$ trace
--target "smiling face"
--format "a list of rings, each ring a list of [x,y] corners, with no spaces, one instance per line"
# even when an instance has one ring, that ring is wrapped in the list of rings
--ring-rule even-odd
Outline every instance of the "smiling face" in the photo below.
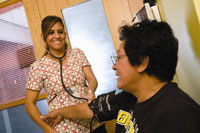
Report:
[[[128,56],[123,56],[121,55],[126,55],[124,48],[125,43],[126,42],[122,41],[119,48],[117,52],[118,60],[115,65],[113,65],[112,69],[116,70],[116,75],[119,76],[117,80],[117,87],[120,89],[124,90],[128,92],[130,92],[136,87],[134,87],[139,79],[140,75],[138,71],[138,66],[133,66],[129,63]]]
[[[60,24],[62,23],[58,22],[54,24],[48,33],[48,35],[46,39],[46,41],[49,47],[49,51],[52,53],[56,53],[65,51],[64,50],[64,48],[65,42],[66,34],[64,30],[64,27]]]

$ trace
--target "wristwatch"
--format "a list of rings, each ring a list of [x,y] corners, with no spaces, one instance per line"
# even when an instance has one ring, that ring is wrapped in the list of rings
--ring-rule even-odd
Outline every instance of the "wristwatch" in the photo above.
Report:
[[[89,93],[94,93],[95,91],[90,89],[86,91]]]

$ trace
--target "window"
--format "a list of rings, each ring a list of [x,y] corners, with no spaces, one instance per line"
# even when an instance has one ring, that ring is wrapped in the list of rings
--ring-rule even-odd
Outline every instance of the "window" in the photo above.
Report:
[[[26,92],[26,85],[29,69],[30,64],[32,64],[36,59],[29,29],[25,13],[24,8],[21,2],[16,3],[16,4],[0,9],[0,69],[0,120],[1,118],[0,125],[0,133],[10,133],[14,132],[19,133],[43,133],[42,129],[34,123],[25,111],[24,105],[18,105],[23,103]],[[42,100],[37,102],[37,106],[42,114],[46,114],[48,111],[48,106],[46,100]]]
[[[0,93],[0,105],[4,105],[17,100],[24,98],[26,93],[26,83],[30,64],[32,64],[36,59],[34,52],[33,46],[29,29],[25,13],[24,8],[21,2],[20,2],[10,6],[9,6],[0,10],[1,14],[0,15],[0,56]]]

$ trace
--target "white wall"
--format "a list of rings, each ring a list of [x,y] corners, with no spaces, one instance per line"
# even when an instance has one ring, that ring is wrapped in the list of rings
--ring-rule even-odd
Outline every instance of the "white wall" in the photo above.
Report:
[[[179,59],[177,69],[177,79],[179,86],[180,87],[191,96],[195,100],[200,104],[200,38],[200,25],[199,20],[197,16],[197,11],[192,0],[158,0],[159,8],[163,15],[162,16],[171,26],[174,30],[175,34],[179,41],[179,54],[178,52]]]

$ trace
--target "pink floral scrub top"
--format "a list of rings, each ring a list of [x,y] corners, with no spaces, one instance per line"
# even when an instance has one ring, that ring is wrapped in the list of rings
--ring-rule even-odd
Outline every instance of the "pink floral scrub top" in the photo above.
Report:
[[[47,95],[48,106],[48,110],[49,112],[55,109],[83,102],[85,100],[80,100],[73,98],[67,94],[67,93],[62,86],[60,74],[60,64],[57,62],[45,56],[44,57],[37,61],[32,64],[30,68],[28,80],[27,84],[27,88],[32,90],[39,91],[40,91],[43,87]],[[83,67],[85,66],[89,66],[90,64],[87,58],[81,49],[75,48],[74,49],[68,50],[67,49],[66,61],[66,65],[62,66],[63,80],[66,87],[67,88],[71,88],[74,95],[78,97],[85,97],[87,88],[86,85],[86,79],[83,71]],[[89,133],[89,126],[90,120],[69,119],[65,119],[59,123],[55,128],[56,130],[60,132],[75,133]]]

